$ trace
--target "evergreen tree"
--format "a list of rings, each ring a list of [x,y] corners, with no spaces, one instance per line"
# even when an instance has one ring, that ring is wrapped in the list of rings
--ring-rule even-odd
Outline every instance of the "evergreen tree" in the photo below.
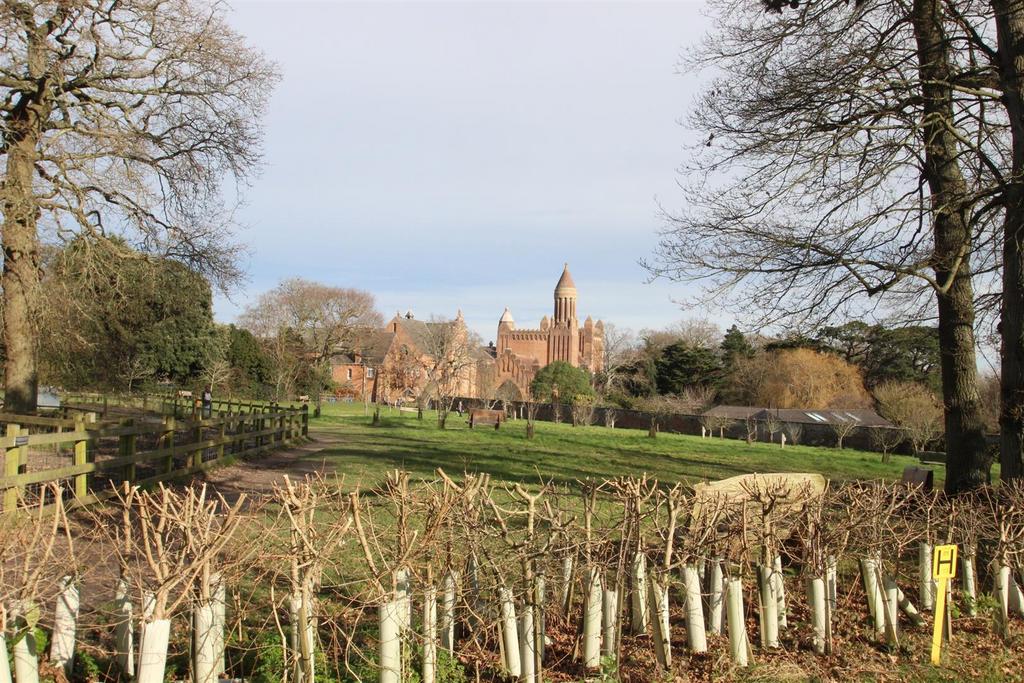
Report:
[[[656,364],[657,391],[662,394],[680,394],[689,387],[717,387],[722,378],[723,370],[721,361],[714,351],[705,347],[688,345],[683,341],[666,346]]]
[[[555,399],[562,403],[569,403],[577,396],[593,396],[594,392],[591,385],[591,376],[587,370],[575,367],[565,361],[556,361],[541,369],[535,376],[531,385],[531,390],[535,398],[542,401],[551,401]]]

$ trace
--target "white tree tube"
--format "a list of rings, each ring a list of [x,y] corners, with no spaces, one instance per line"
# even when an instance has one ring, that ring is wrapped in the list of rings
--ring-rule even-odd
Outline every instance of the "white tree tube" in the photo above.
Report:
[[[226,671],[225,650],[226,610],[226,583],[221,574],[216,572],[211,574],[212,605],[214,612],[214,628],[213,632],[216,667],[218,677]]]
[[[402,683],[402,632],[405,618],[402,613],[406,606],[396,599],[381,605],[379,609],[379,641],[380,683]]]
[[[616,640],[618,625],[618,592],[613,589],[604,589],[602,599],[602,639],[601,652],[604,657],[614,657],[616,653]]]
[[[289,646],[291,650],[290,656],[291,660],[293,679],[297,682],[302,680],[301,669],[300,635],[301,627],[301,596],[297,594],[293,594],[289,596],[289,622],[291,626],[289,634]]]
[[[521,673],[521,658],[519,648],[518,628],[512,591],[505,587],[499,587],[498,592],[499,596],[505,663],[506,668],[512,677],[519,677]]]
[[[467,583],[465,585],[468,589],[469,619],[469,628],[473,638],[479,642],[483,637],[483,631],[484,627],[481,612],[481,603],[478,562],[474,553],[470,555],[467,565],[466,572]]]
[[[1018,614],[1024,616],[1024,594],[1014,578],[1011,570],[1007,566],[1008,610],[1009,612]]]
[[[932,545],[926,541],[922,541],[918,547],[919,601],[921,609],[925,611],[933,611],[934,605],[936,586],[935,582],[932,576]]]
[[[13,644],[13,657],[16,683],[39,683],[37,648],[34,628],[29,628],[22,623],[18,624],[26,630],[23,636],[17,639]],[[3,655],[6,657],[6,650]]]
[[[827,600],[826,580],[821,577],[812,577],[808,583],[808,601],[811,607],[812,629],[812,647],[816,654],[823,655],[827,653],[828,632],[827,627],[829,619]]]
[[[536,636],[534,617],[534,609],[528,604],[522,611],[519,634],[520,642],[520,680],[524,683],[536,683],[536,665],[537,661]]]
[[[742,591],[742,580],[737,577],[731,577],[726,580],[726,589],[727,619],[731,659],[738,667],[745,667],[749,665],[748,650],[749,645],[746,635]]]
[[[587,590],[585,596],[583,632],[583,663],[586,669],[600,669],[601,653],[602,587],[600,574],[596,569],[591,568],[587,570],[586,579]]]
[[[123,576],[118,582],[118,586],[114,593],[114,603],[117,610],[117,623],[114,628],[114,640],[116,644],[118,665],[121,669],[122,677],[128,680],[135,678],[135,630],[132,621],[132,612],[133,608],[127,580]]]
[[[883,587],[884,599],[885,632],[887,644],[892,647],[898,647],[899,643],[899,627],[898,623],[899,609],[899,600],[898,598],[899,590],[895,580],[890,575],[885,575],[881,578]]]
[[[998,604],[998,623],[1003,639],[1008,638],[1009,634],[1009,600],[1010,590],[1009,585],[1011,581],[1011,572],[1009,567],[1001,564],[997,561],[995,565],[994,577],[995,581],[994,591],[993,592]]]
[[[788,624],[785,591],[784,576],[782,566],[781,556],[777,554],[774,557],[772,580],[773,578],[773,587],[778,604],[777,609],[779,628],[787,628]]]
[[[901,589],[897,588],[897,595],[899,607],[907,616],[915,627],[923,627],[925,624],[925,620],[910,600],[905,595]]]
[[[646,632],[648,625],[647,578],[646,556],[642,553],[634,553],[631,569],[631,589],[630,593],[631,615],[630,626],[632,634],[641,634]]]
[[[50,650],[50,661],[52,665],[62,668],[69,680],[73,669],[77,622],[80,602],[78,586],[73,576],[64,576],[60,583],[60,589],[57,598]]]
[[[139,648],[139,660],[137,671],[136,683],[163,683],[165,670],[170,630],[170,619],[158,619],[143,624],[141,634]]]
[[[761,647],[773,649],[779,647],[778,601],[774,589],[774,583],[772,578],[773,568],[766,566],[760,566],[757,571],[759,606],[760,604]]]
[[[5,624],[0,624],[0,683],[13,683],[6,641],[5,628]]]
[[[423,632],[423,644],[422,673],[421,677],[422,683],[434,683],[437,666],[437,602],[436,587],[428,586],[425,591],[422,628]]]
[[[302,623],[300,648],[303,660],[303,671],[308,673],[303,676],[308,679],[305,683],[313,683],[315,679],[316,643],[317,621],[315,616],[312,595],[312,589],[308,580],[303,592],[300,616]],[[405,612],[406,628],[408,628],[409,613],[408,608],[410,602],[407,596],[406,601],[407,608]]]
[[[455,631],[455,608],[457,596],[457,581],[454,572],[450,571],[445,574],[443,582],[442,606],[440,624],[440,639],[441,647],[450,652],[454,651]]]
[[[707,627],[708,632],[717,635],[722,632],[725,611],[724,610],[724,578],[721,558],[713,558],[707,574],[708,579]]]
[[[864,585],[866,598],[874,630],[877,636],[884,634],[884,610],[882,592],[877,580],[877,562],[873,559],[865,558],[860,560],[861,573]]]
[[[411,628],[412,616],[412,605],[410,579],[410,571],[406,568],[400,568],[395,573],[395,599],[403,604],[405,608],[403,622],[403,638],[407,637],[406,631]]]
[[[961,557],[961,579],[964,583],[964,597],[967,598],[967,610],[968,616],[978,616],[978,575],[974,565],[974,553],[964,553]]]
[[[568,554],[562,557],[562,571],[560,591],[560,601],[563,612],[563,614],[568,615],[570,606],[573,570],[574,570],[574,559],[572,554]]]
[[[534,647],[536,651],[536,659],[537,665],[535,668],[539,673],[540,665],[544,658],[546,631],[546,618],[545,614],[546,598],[546,583],[544,574],[538,574],[535,578],[535,590],[534,601],[536,613],[534,617]]]
[[[966,553],[961,557],[962,571],[962,580],[965,598],[966,598],[966,611],[969,616],[973,617],[977,615],[977,579],[975,565],[975,559],[973,553]]]
[[[193,683],[214,683],[218,680],[215,631],[216,627],[215,609],[211,601],[195,605],[193,609],[193,663],[192,667]]]
[[[663,589],[657,577],[653,575],[649,575],[647,580],[649,608],[653,630],[655,653],[658,664],[667,671],[671,666],[671,649],[668,614],[668,593],[667,588]]]
[[[691,651],[695,653],[705,653],[707,649],[706,636],[699,570],[693,564],[687,564],[683,570],[683,580],[685,592],[686,624],[688,644]]]

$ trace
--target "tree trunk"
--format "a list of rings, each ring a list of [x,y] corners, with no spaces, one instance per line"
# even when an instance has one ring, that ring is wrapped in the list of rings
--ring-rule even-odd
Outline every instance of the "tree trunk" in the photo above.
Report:
[[[1004,195],[1002,306],[1000,329],[1002,339],[1001,362],[1000,459],[1002,479],[1024,477],[1024,3],[1020,0],[992,0],[996,21],[1001,87],[1012,134],[1012,175],[1007,184]]]
[[[35,410],[37,399],[35,304],[39,287],[40,275],[37,228],[37,209],[33,189],[34,165],[37,159],[42,127],[50,114],[50,77],[46,75],[46,36],[43,27],[36,27],[30,16],[26,21],[29,75],[39,83],[33,92],[21,94],[10,117],[6,119],[4,147],[7,154],[6,172],[0,187],[1,207],[4,218],[1,234],[4,257],[3,278],[3,301],[4,339],[6,347],[5,379],[5,409],[9,412],[29,412]]]
[[[934,271],[939,289],[937,295],[947,458],[946,492],[951,493],[972,489],[988,482],[989,463],[987,459],[977,383],[974,329],[975,316],[970,254],[973,247],[968,218],[970,212],[969,193],[958,162],[958,148],[953,126],[951,71],[940,0],[914,0],[912,17],[918,53],[923,103],[922,129],[925,147],[924,173],[929,185],[935,246]]]

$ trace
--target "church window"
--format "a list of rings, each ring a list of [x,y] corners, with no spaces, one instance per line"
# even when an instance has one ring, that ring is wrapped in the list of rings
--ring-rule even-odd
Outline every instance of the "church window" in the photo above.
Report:
[[[348,380],[352,380],[353,376],[353,372],[351,368],[347,368],[347,378]]]

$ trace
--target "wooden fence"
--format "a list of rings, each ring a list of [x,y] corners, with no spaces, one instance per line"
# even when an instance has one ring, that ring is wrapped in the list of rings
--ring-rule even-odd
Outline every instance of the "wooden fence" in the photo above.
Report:
[[[15,509],[21,501],[36,504],[50,482],[62,482],[70,505],[80,506],[111,496],[115,488],[125,482],[144,485],[194,474],[237,458],[251,456],[286,445],[308,435],[308,406],[282,406],[244,402],[215,401],[208,417],[189,400],[164,397],[107,397],[106,402],[95,402],[96,397],[74,396],[52,418],[0,413],[4,434],[0,439],[3,467],[0,479],[3,512]]]

